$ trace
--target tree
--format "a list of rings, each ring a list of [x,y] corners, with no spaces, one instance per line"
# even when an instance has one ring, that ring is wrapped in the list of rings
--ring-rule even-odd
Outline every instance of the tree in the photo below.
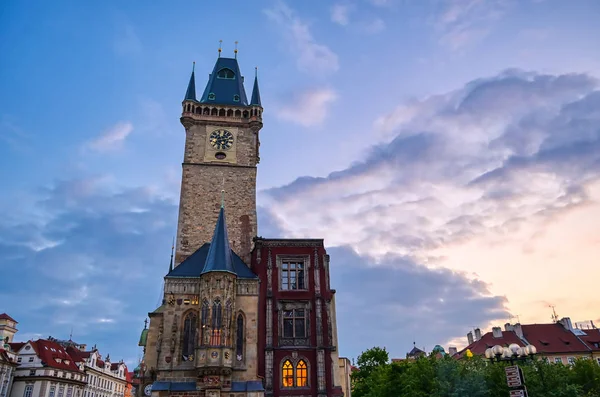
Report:
[[[369,392],[377,387],[378,382],[382,376],[386,376],[382,373],[377,371],[380,367],[384,370],[389,361],[389,355],[385,348],[374,347],[361,353],[357,360],[358,370],[351,375],[353,387],[353,395],[357,397],[362,397],[369,396]]]

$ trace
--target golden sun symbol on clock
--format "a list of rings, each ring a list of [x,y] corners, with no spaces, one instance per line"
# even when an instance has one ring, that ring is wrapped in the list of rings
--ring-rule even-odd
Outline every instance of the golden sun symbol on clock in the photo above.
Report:
[[[227,150],[231,148],[234,142],[234,138],[232,133],[223,129],[219,129],[221,130],[216,130],[212,132],[209,138],[210,143],[213,148],[220,150]]]

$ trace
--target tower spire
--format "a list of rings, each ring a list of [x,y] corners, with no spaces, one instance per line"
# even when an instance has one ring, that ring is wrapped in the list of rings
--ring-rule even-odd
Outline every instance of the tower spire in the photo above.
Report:
[[[237,55],[238,51],[237,47],[238,45],[238,41],[235,41],[234,57],[236,59],[237,59]]]
[[[195,79],[195,62],[193,62],[193,69],[191,75],[186,93],[184,100],[191,100],[196,101]]]
[[[171,253],[169,269],[169,274],[173,269],[173,263],[174,247],[175,247],[174,244],[175,244],[174,237],[173,238]]]
[[[223,202],[222,203],[212,239],[203,269],[201,274],[217,271],[228,272],[235,274],[232,251],[229,242]],[[224,200],[224,190],[222,190],[222,200]]]
[[[250,104],[253,105],[262,106],[261,103],[260,93],[259,89],[258,80],[258,67],[255,67],[255,77],[253,89]]]
[[[222,41],[224,40],[219,40],[218,56],[220,58],[222,50]]]

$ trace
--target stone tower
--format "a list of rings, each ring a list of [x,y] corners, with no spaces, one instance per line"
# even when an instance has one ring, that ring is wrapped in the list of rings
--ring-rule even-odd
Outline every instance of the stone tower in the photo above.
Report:
[[[262,127],[262,110],[257,75],[249,102],[244,89],[244,81],[236,58],[225,58],[219,56],[200,100],[196,98],[195,77],[193,70],[183,104],[181,122],[185,128],[186,135],[181,187],[175,267],[182,262],[200,246],[211,241],[214,224],[218,216],[222,190],[226,191],[228,213],[227,225],[232,248],[246,263],[250,263],[253,240],[257,231],[256,200],[256,178],[259,159],[259,132]]]

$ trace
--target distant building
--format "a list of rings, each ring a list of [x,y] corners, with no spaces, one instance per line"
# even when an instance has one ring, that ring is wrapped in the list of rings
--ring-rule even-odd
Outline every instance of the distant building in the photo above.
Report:
[[[10,343],[11,349],[18,354],[17,361],[19,365],[15,372],[13,384],[10,397],[82,397],[86,382],[83,368],[77,365],[62,346],[54,341],[40,339],[23,343]]]
[[[496,345],[506,347],[513,343],[522,346],[531,345],[535,346],[538,356],[546,358],[551,362],[556,363],[571,364],[578,358],[586,358],[593,359],[600,364],[600,330],[591,322],[588,329],[573,327],[570,318],[566,317],[555,323],[541,324],[505,324],[504,331],[499,327],[493,327],[491,331],[482,335],[480,330],[476,329],[474,335],[471,331],[467,335],[469,345],[453,356],[461,359],[468,349],[475,355],[484,355],[486,350]]]
[[[0,316],[0,397],[5,397],[10,395],[15,370],[18,366],[16,353],[11,348],[10,343],[13,339],[14,335],[17,331],[16,327],[17,321],[12,318],[5,313],[1,313]]]
[[[352,389],[350,376],[352,371],[352,365],[349,359],[344,357],[340,357],[338,361],[339,361],[339,369],[338,373],[339,379],[338,381],[342,388],[343,396],[346,397],[351,397],[351,393]]]

